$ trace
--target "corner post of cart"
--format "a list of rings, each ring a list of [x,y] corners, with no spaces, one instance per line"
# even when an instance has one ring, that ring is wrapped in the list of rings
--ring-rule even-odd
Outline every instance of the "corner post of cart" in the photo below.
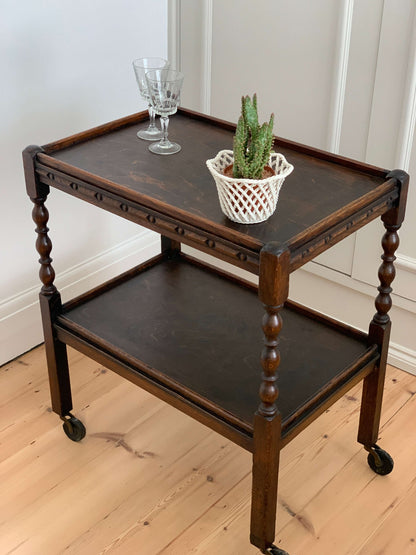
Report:
[[[55,272],[53,268],[51,255],[52,243],[48,235],[49,229],[47,225],[49,216],[45,203],[50,190],[49,186],[41,182],[36,171],[36,159],[38,154],[44,152],[42,148],[38,146],[30,145],[23,152],[23,161],[27,193],[34,205],[32,212],[32,217],[36,227],[37,238],[36,243],[40,266],[39,275],[42,285],[39,297],[51,396],[52,410],[59,415],[64,422],[63,426],[66,434],[77,442],[85,436],[85,429],[82,423],[71,414],[72,406],[72,399],[66,345],[57,339],[54,324],[57,318],[62,312],[61,296],[54,284]]]
[[[259,393],[260,403],[254,419],[251,530],[250,538],[252,543],[266,553],[268,548],[273,548],[277,503],[277,491],[281,437],[281,416],[276,403],[279,393],[277,382],[277,373],[280,362],[280,354],[278,348],[278,337],[283,324],[280,312],[288,298],[289,282],[290,251],[277,242],[270,242],[263,247],[260,256],[259,283],[259,298],[265,309],[262,325],[264,336],[264,344],[261,356],[262,373]]]
[[[393,469],[393,461],[389,454],[384,451],[376,444],[378,437],[383,393],[391,326],[391,321],[388,313],[392,305],[391,295],[392,291],[391,285],[395,277],[395,271],[394,262],[396,258],[395,253],[399,245],[399,237],[398,232],[404,219],[409,180],[408,174],[401,170],[395,170],[386,175],[386,179],[394,179],[399,189],[399,196],[394,205],[381,216],[386,231],[383,236],[382,241],[383,254],[381,255],[382,263],[379,268],[378,275],[380,283],[375,301],[376,312],[369,326],[369,345],[374,344],[378,346],[380,356],[379,361],[375,368],[364,380],[358,436],[358,442],[364,445],[365,449],[369,452],[368,461],[373,470],[379,474],[387,474]]]

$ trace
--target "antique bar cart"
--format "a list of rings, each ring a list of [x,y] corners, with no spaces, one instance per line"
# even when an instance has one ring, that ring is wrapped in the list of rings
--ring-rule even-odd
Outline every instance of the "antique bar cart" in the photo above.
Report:
[[[367,449],[369,466],[379,474],[388,474],[394,466],[391,457],[376,444],[377,440],[390,329],[391,283],[394,277],[394,253],[398,245],[398,230],[404,217],[408,177],[402,170],[390,172],[278,138],[274,146],[296,168],[284,183],[276,213],[266,222],[254,225],[238,225],[226,219],[221,212],[213,182],[204,163],[223,148],[230,148],[234,125],[183,109],[174,117],[173,132],[183,148],[177,156],[154,156],[136,137],[137,129],[147,123],[143,112],[42,147],[29,146],[23,154],[28,195],[34,203],[33,216],[36,226],[42,286],[40,297],[53,410],[60,415],[68,438],[78,442],[86,435],[84,425],[73,415],[66,347],[71,346],[228,438],[253,454],[251,542],[264,553],[285,553],[274,545],[279,457],[282,448],[354,385],[363,380],[363,394],[358,440]],[[52,187],[155,231],[161,235],[161,254],[64,305],[54,284],[46,199]],[[380,216],[385,226],[376,311],[366,334],[288,300],[290,274],[328,248]],[[181,252],[182,242],[259,276],[258,287]]]

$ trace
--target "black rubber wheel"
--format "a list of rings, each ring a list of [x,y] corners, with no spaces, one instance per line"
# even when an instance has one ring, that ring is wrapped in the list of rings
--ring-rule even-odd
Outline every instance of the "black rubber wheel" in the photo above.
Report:
[[[374,456],[372,452],[369,452],[367,459],[369,465],[372,470],[376,473],[380,475],[387,475],[392,471],[394,466],[394,462],[391,456],[377,445],[372,448],[378,456]]]
[[[70,418],[65,419],[63,426],[64,431],[68,438],[76,442],[81,441],[85,437],[86,433],[86,429],[82,422],[73,416],[68,417]]]
[[[289,555],[287,552],[273,545],[273,546],[270,547],[267,552],[268,553],[271,555]]]

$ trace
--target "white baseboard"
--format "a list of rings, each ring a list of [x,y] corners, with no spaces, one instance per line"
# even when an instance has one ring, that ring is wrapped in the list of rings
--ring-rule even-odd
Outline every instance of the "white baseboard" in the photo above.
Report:
[[[377,292],[376,288],[335,271],[317,264],[308,264],[293,274],[290,297],[314,309],[363,331],[367,331],[369,322],[375,311],[374,302]],[[396,367],[416,375],[416,303],[409,299],[393,294],[393,306],[390,314],[392,321],[392,335],[389,347],[388,363]]]
[[[62,296],[64,302],[131,268],[154,255],[160,251],[160,236],[144,229],[141,233],[67,270],[56,277],[55,283]],[[0,364],[3,364],[25,352],[42,342],[43,338],[38,300],[40,285],[36,285],[9,298],[0,303],[0,335],[2,339],[0,349]]]
[[[389,364],[406,371],[412,374],[416,375],[416,351],[405,347],[394,342],[390,342],[389,350],[388,359]]]

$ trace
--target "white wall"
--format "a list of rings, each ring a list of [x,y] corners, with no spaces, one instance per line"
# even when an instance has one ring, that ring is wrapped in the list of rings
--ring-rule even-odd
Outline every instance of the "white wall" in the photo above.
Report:
[[[41,341],[37,299],[39,287],[37,254],[34,246],[35,236],[31,213],[32,204],[26,195],[22,167],[21,151],[29,144],[43,144],[146,108],[137,91],[131,64],[132,59],[145,55],[167,57],[167,0],[19,0],[0,0],[0,60],[1,67],[0,114],[1,197],[3,201],[0,224],[1,247],[0,298],[0,364],[13,358]],[[145,255],[155,245],[155,236],[129,223],[52,189],[47,205],[51,215],[49,225],[53,248],[52,255],[57,276],[56,283],[65,296],[73,295],[118,272]]]

